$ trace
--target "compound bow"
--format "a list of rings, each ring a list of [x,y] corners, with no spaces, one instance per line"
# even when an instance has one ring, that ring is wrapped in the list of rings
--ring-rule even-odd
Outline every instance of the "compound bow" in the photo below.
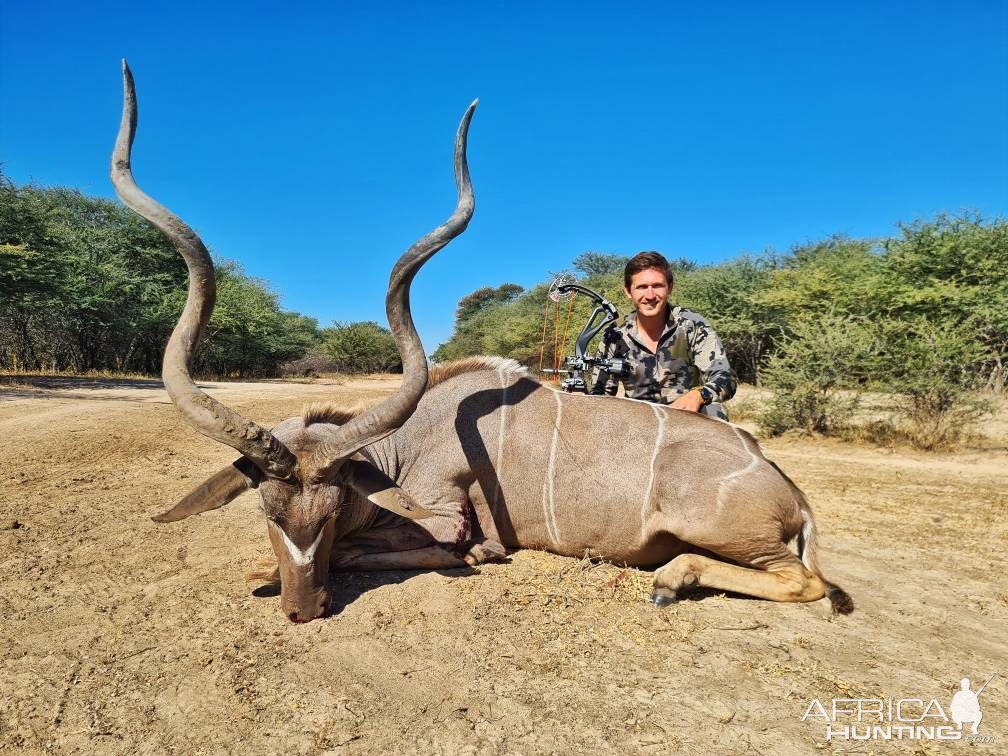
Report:
[[[565,363],[569,370],[569,376],[561,384],[564,391],[588,393],[588,386],[585,377],[586,371],[596,368],[600,368],[608,372],[610,376],[622,378],[630,374],[632,367],[629,361],[619,358],[598,358],[587,354],[588,344],[601,330],[616,321],[619,316],[617,309],[602,296],[596,292],[576,283],[561,283],[554,288],[559,295],[570,295],[580,293],[590,298],[597,305],[575,341],[574,356],[566,358]]]

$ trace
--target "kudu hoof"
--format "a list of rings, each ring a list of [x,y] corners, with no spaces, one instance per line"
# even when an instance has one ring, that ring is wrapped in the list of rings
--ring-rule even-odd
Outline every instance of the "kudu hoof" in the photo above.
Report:
[[[673,591],[663,588],[654,588],[652,595],[652,602],[655,606],[661,608],[676,603],[680,600],[678,595]]]
[[[698,577],[692,573],[688,573],[683,576],[681,584],[677,590],[657,586],[653,589],[652,598],[652,602],[658,607],[663,607],[678,602],[694,591],[698,586]]]

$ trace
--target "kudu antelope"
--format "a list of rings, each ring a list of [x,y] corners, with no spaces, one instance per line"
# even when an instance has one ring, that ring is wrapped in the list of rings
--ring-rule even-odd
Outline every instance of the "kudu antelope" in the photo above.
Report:
[[[171,212],[144,194],[132,179],[130,157],[137,116],[133,79],[124,61],[124,111],[112,161],[112,181],[124,203],[157,226],[176,246],[189,267],[189,290],[185,307],[165,349],[163,384],[180,412],[197,430],[237,450],[242,456],[154,520],[170,522],[222,506],[249,488],[258,488],[277,562],[282,609],[292,621],[308,621],[328,612],[330,569],[369,570],[451,568],[504,559],[505,547],[541,549],[568,556],[594,555],[629,565],[656,566],[653,600],[660,606],[702,586],[781,601],[813,601],[828,595],[835,611],[850,612],[854,606],[846,592],[825,580],[816,560],[816,527],[801,490],[762,454],[757,442],[740,428],[695,414],[632,400],[565,394],[539,384],[515,362],[500,358],[477,358],[429,370],[409,312],[409,285],[422,264],[466,228],[475,207],[466,160],[467,134],[475,103],[465,112],[455,140],[454,166],[459,200],[449,220],[408,248],[392,270],[386,301],[388,320],[403,360],[403,382],[393,395],[359,415],[328,406],[313,406],[267,430],[200,391],[190,376],[190,360],[215,303],[212,261],[199,237]],[[787,547],[797,537],[799,557]]]

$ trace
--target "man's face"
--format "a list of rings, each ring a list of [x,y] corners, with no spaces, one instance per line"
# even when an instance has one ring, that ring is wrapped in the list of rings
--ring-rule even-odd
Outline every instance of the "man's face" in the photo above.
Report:
[[[657,269],[649,268],[632,275],[629,288],[624,290],[634,303],[638,315],[649,317],[664,314],[669,292],[668,282],[664,273]]]

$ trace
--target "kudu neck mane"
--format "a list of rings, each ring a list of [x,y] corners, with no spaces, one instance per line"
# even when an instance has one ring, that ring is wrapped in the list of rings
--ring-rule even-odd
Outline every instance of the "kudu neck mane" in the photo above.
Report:
[[[497,371],[505,375],[527,373],[526,368],[513,359],[493,356],[476,356],[430,367],[427,385],[427,392],[439,384],[460,375],[487,370]],[[318,423],[328,423],[340,425],[357,416],[366,409],[362,406],[347,407],[331,403],[307,403],[302,409],[301,415],[305,427]]]

